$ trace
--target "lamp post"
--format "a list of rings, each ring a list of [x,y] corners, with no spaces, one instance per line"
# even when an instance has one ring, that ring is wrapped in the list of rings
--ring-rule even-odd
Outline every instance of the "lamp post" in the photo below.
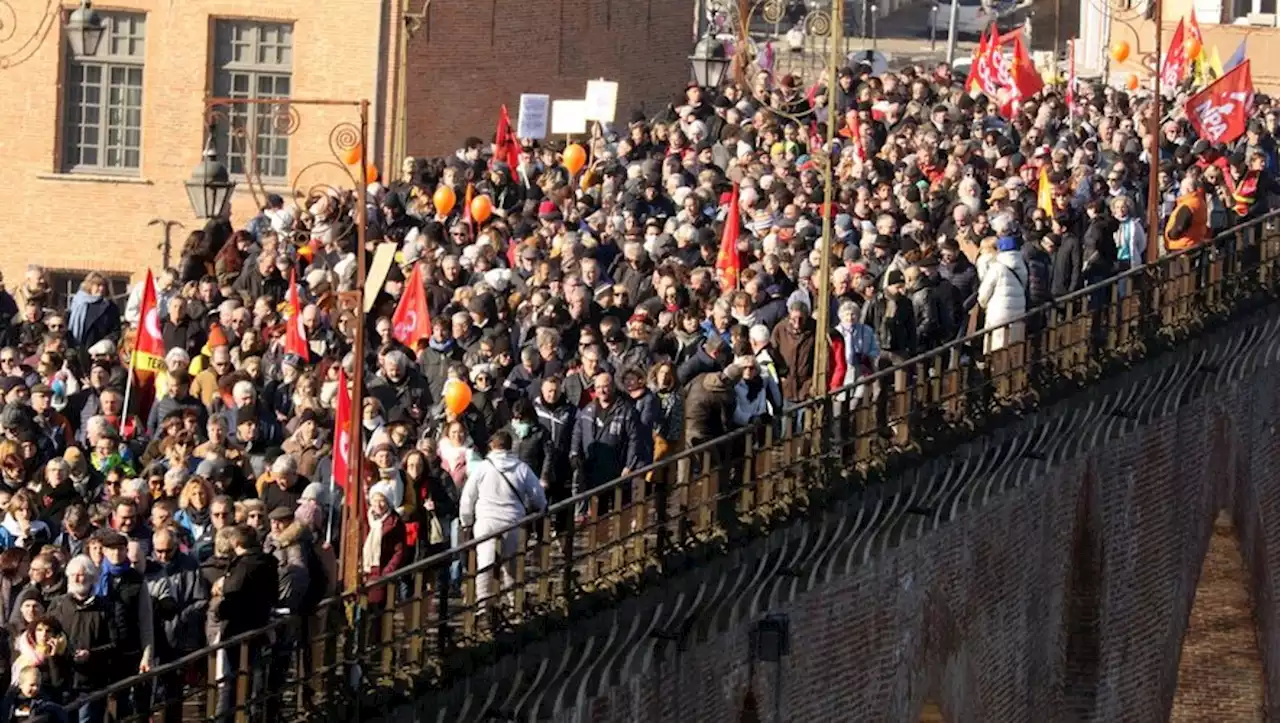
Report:
[[[95,57],[106,34],[106,23],[102,15],[93,8],[90,0],[81,0],[79,6],[71,12],[62,27],[63,33],[74,56],[79,57]],[[14,50],[0,55],[0,70],[10,69],[28,60],[34,56],[65,9],[61,4],[50,2],[28,36],[20,42],[16,42]],[[7,41],[12,40],[12,34],[5,35],[5,27],[0,23],[0,35]]]
[[[700,86],[706,88],[716,88],[721,84],[730,65],[730,60],[723,43],[710,35],[706,35],[696,44],[693,52],[689,57],[692,68],[693,79]]]
[[[292,178],[294,201],[308,199],[312,189],[299,188],[303,178],[309,172],[320,167],[336,169],[347,177],[355,194],[356,282],[354,290],[340,294],[339,303],[354,314],[353,372],[351,381],[353,389],[352,410],[349,427],[348,478],[344,483],[348,493],[342,506],[343,533],[339,555],[344,590],[354,591],[360,583],[359,559],[363,539],[364,503],[362,470],[360,396],[363,392],[365,328],[364,291],[367,267],[367,206],[363,191],[369,163],[367,156],[369,100],[358,100],[207,97],[204,102],[210,130],[200,162],[185,185],[195,214],[203,218],[217,217],[226,213],[236,185],[225,167],[218,161],[214,141],[218,118],[225,118],[229,124],[227,137],[236,139],[244,150],[244,182],[251,190],[262,187],[256,152],[258,141],[255,134],[260,124],[268,124],[275,133],[292,136],[301,123],[298,107],[342,107],[358,109],[359,123],[341,122],[329,130],[328,139],[332,160],[321,160],[305,164]],[[233,119],[239,117],[259,118],[258,123],[237,125]],[[358,164],[348,164],[345,158],[358,148]],[[234,107],[245,112],[232,113]]]
[[[193,214],[200,219],[220,218],[227,214],[236,183],[231,179],[227,167],[218,160],[214,141],[216,129],[215,124],[210,124],[208,135],[202,155],[202,160],[197,164],[188,180],[184,183]]]
[[[814,153],[813,159],[821,168],[824,180],[822,227],[818,298],[814,311],[817,324],[814,367],[812,382],[816,390],[825,389],[829,366],[829,348],[831,292],[830,282],[835,192],[835,161],[829,153]],[[825,77],[828,113],[826,134],[833,144],[842,118],[833,110],[837,105],[839,89],[839,69],[844,61],[844,0],[833,0],[829,15],[823,9],[814,9],[797,25],[808,28],[810,36],[830,34],[829,55],[826,62]],[[712,87],[720,83],[732,62],[722,43],[711,37],[704,37],[695,47],[690,59],[695,79],[700,85]],[[752,6],[752,11],[762,7],[766,19],[779,18],[785,6],[780,0],[762,0]],[[768,111],[806,126],[814,120],[811,111],[803,117],[766,105]],[[752,52],[744,32],[750,24],[750,16],[739,18],[740,35],[736,53]],[[816,414],[811,418],[816,423],[822,423]],[[864,12],[871,6],[864,3]]]
[[[64,28],[69,45],[76,56],[91,57],[96,56],[106,31],[105,22],[99,13],[93,9],[90,0],[81,0],[79,7],[71,13]]]

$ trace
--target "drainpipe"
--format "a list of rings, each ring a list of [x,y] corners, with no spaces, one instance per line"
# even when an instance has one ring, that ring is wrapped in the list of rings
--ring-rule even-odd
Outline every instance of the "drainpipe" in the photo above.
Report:
[[[390,0],[380,0],[379,9],[376,51],[375,74],[373,86],[373,111],[370,130],[371,148],[366,150],[370,163],[376,163],[382,171],[384,179],[394,177],[387,175],[389,171],[393,173],[398,171],[386,169],[386,160],[383,156],[384,140],[381,130],[385,116],[385,102],[387,70],[387,48],[390,31],[388,21]]]

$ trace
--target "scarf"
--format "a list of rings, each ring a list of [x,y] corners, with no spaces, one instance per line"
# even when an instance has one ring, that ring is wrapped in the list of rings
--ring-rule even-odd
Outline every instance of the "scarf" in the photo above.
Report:
[[[82,290],[76,292],[71,301],[68,322],[68,331],[77,342],[82,342],[86,326],[87,316],[89,307],[103,298],[98,295],[90,294]]]
[[[435,351],[443,353],[447,353],[451,352],[455,345],[455,341],[451,338],[446,340],[443,342],[438,342],[433,338],[429,338],[429,348]]]
[[[369,531],[364,541],[361,556],[361,569],[367,574],[380,567],[381,561],[383,530],[383,520],[389,512],[377,518],[371,510],[368,515]]]
[[[112,589],[113,580],[123,574],[126,570],[130,569],[130,562],[127,560],[117,565],[112,563],[104,557],[103,560],[100,575],[94,586],[92,591],[94,596],[104,598],[108,596]]]

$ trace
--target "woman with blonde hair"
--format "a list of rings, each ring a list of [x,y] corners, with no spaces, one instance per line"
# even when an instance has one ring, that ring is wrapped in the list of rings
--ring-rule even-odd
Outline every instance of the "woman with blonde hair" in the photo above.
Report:
[[[178,499],[179,508],[174,517],[175,522],[187,531],[193,541],[192,554],[196,560],[202,562],[212,554],[215,531],[212,521],[211,504],[215,496],[213,485],[202,477],[197,476],[189,479],[182,489]]]
[[[69,306],[68,329],[72,345],[83,350],[104,339],[116,339],[120,336],[121,322],[119,308],[109,296],[109,285],[105,275],[95,271],[86,275],[80,287],[71,300]]]

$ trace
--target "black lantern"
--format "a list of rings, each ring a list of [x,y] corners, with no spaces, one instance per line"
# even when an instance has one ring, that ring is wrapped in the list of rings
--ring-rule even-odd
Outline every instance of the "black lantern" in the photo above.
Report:
[[[719,86],[727,71],[730,63],[724,44],[716,38],[709,36],[705,36],[696,45],[693,54],[689,56],[692,66],[694,79],[697,84],[705,88],[714,88]]]
[[[64,31],[73,54],[77,57],[91,57],[96,56],[102,41],[106,33],[106,25],[102,17],[92,6],[90,0],[81,0],[80,6],[70,14],[64,27]]]
[[[201,161],[194,169],[190,178],[184,183],[195,216],[199,218],[218,218],[226,215],[236,184],[230,178],[228,168],[217,160],[217,154],[214,143],[214,127],[211,126]]]

